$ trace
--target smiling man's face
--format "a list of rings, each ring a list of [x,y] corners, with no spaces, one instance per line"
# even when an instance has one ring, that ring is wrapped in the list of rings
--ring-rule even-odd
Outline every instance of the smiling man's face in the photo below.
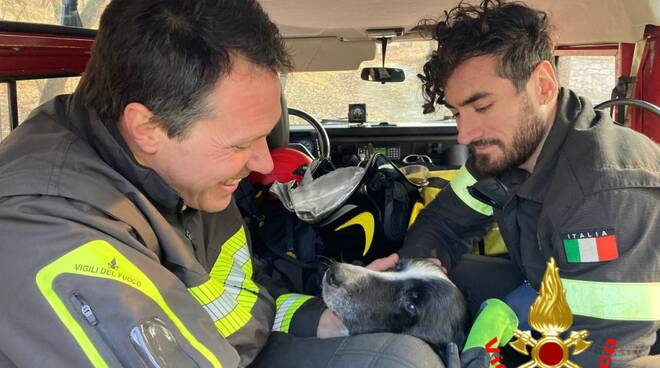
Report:
[[[468,59],[457,67],[448,79],[444,90],[446,103],[456,118],[459,132],[458,143],[468,145],[474,156],[477,170],[484,175],[497,175],[508,169],[519,166],[526,162],[542,142],[545,134],[544,122],[527,90],[518,92],[512,81],[497,75],[497,58],[488,54]]]
[[[242,57],[234,57],[231,73],[222,78],[207,98],[214,113],[213,117],[196,121],[183,138],[171,138],[163,137],[158,151],[150,161],[150,165],[182,198],[187,206],[208,212],[219,212],[227,207],[240,180],[253,171],[265,174],[273,170],[273,164],[266,142],[266,137],[279,120],[281,114],[279,78],[273,71],[254,65]]]

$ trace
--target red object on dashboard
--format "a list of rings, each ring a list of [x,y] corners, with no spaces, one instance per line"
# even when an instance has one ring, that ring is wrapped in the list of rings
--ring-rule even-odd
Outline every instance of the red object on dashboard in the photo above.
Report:
[[[274,166],[273,170],[269,173],[265,175],[257,172],[252,172],[249,177],[252,183],[257,183],[266,186],[271,184],[275,181],[285,183],[294,180],[298,182],[302,180],[306,167],[312,160],[309,156],[295,149],[286,147],[279,147],[271,150],[270,151]]]

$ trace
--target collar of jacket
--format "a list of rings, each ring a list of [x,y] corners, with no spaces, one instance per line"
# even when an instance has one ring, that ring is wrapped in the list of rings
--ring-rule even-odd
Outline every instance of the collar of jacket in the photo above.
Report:
[[[504,175],[509,176],[506,181],[521,182],[519,190],[515,194],[520,197],[540,203],[544,201],[549,187],[548,183],[552,180],[559,155],[568,134],[572,129],[586,129],[600,122],[595,119],[596,115],[590,102],[567,88],[559,88],[556,116],[538,158],[533,173],[529,176],[519,173],[517,168]]]
[[[184,206],[183,201],[177,193],[153,170],[138,163],[133,156],[114,123],[104,124],[93,109],[86,108],[81,102],[77,94],[69,95],[67,107],[65,111],[67,121],[71,124],[72,129],[83,135],[105,162],[117,171],[134,185],[154,203],[160,210],[172,213],[183,211]]]

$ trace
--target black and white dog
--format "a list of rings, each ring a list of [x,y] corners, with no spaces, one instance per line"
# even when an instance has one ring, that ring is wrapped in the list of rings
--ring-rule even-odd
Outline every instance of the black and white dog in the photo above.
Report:
[[[431,261],[424,259],[407,259],[399,262],[394,270],[382,272],[373,271],[366,268],[343,263],[331,263],[323,278],[323,297],[326,304],[344,324],[349,335],[379,332],[403,333],[418,337],[431,345],[440,355],[444,355],[446,343],[455,342],[461,350],[465,340],[468,320],[465,301],[460,291],[447,277],[440,267]]]

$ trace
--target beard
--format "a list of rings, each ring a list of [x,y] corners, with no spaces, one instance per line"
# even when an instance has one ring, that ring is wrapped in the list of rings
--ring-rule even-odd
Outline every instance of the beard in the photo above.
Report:
[[[535,150],[540,144],[545,134],[543,119],[532,108],[531,102],[525,91],[520,110],[518,125],[513,137],[511,146],[507,147],[500,139],[484,139],[471,142],[468,146],[472,154],[475,158],[475,165],[476,169],[480,174],[488,176],[497,176],[510,169],[521,165],[528,160]],[[480,154],[475,151],[475,147],[488,145],[494,145],[500,148],[502,152],[502,156],[493,158],[487,154]]]

